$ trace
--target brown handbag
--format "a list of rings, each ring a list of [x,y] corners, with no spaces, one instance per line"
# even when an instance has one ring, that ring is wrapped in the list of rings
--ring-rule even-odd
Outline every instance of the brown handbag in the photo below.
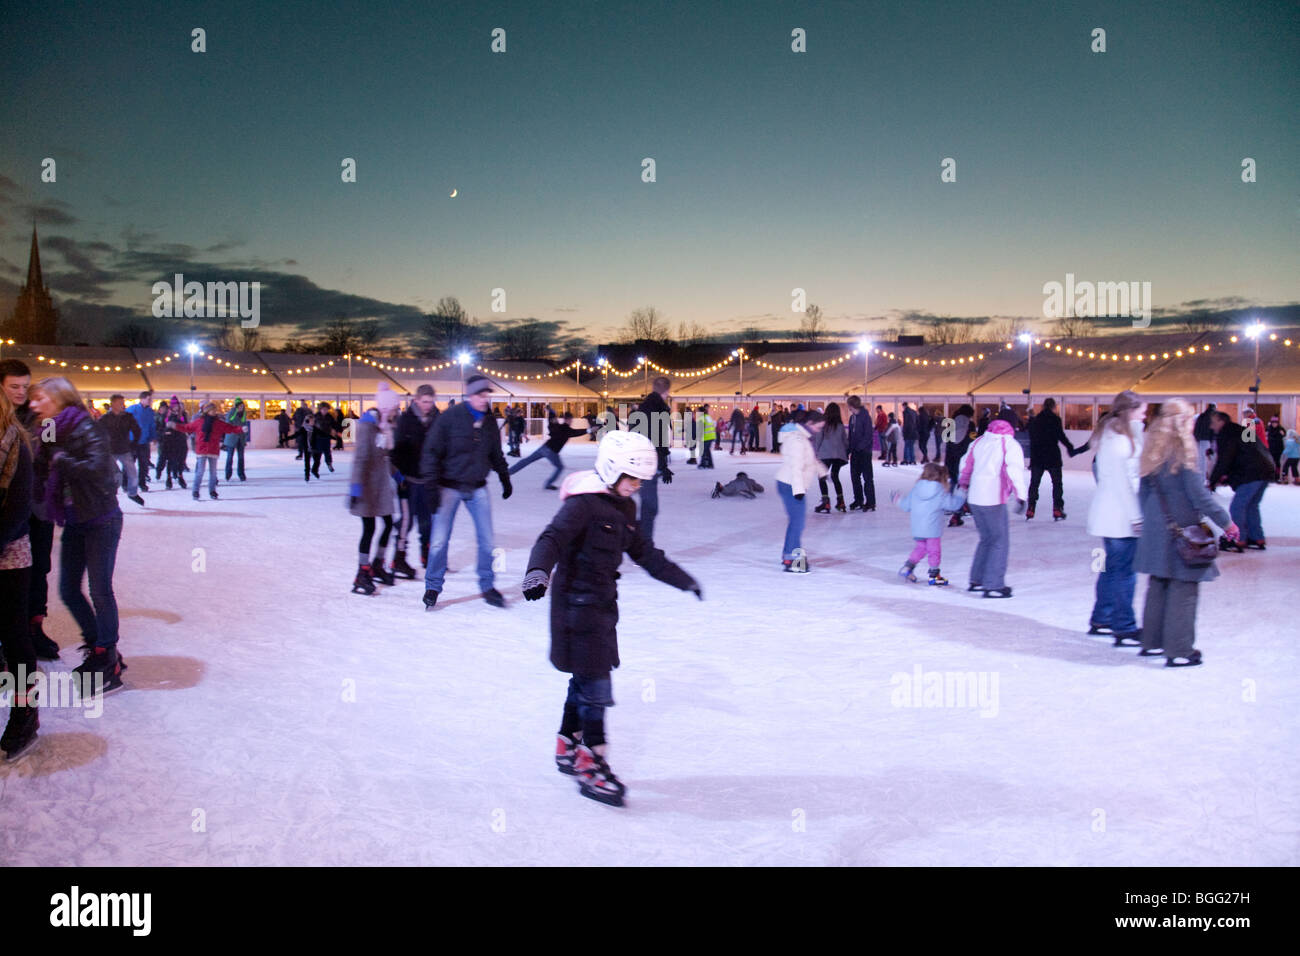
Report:
[[[1182,526],[1173,520],[1166,497],[1157,476],[1152,476],[1152,481],[1159,497],[1163,514],[1179,560],[1190,568],[1208,567],[1218,556],[1217,538],[1211,528],[1203,522]]]

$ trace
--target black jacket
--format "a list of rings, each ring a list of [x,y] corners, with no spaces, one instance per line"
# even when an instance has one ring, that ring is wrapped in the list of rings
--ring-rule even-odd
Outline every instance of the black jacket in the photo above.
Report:
[[[1215,412],[1208,410],[1198,415],[1194,422],[1193,429],[1193,436],[1196,441],[1214,441],[1215,435],[1210,425]]]
[[[459,403],[441,414],[428,430],[421,453],[420,477],[431,485],[466,491],[472,491],[485,485],[488,473],[495,470],[506,488],[510,485],[507,466],[502,453],[498,423],[490,407],[476,425],[469,403]]]
[[[18,433],[14,439],[18,449],[17,467],[7,489],[0,490],[0,553],[11,542],[28,534],[32,511],[33,487],[32,452],[26,438],[26,429],[20,422],[17,426]]]
[[[1233,490],[1243,484],[1255,481],[1271,481],[1277,476],[1274,466],[1266,451],[1258,440],[1248,442],[1243,440],[1243,429],[1248,427],[1254,432],[1254,424],[1247,426],[1230,421],[1223,426],[1217,436],[1215,462],[1209,480],[1210,488],[1217,487],[1224,478]]]
[[[427,424],[421,418],[412,403],[398,418],[395,429],[393,450],[391,456],[392,463],[407,480],[420,482],[421,457],[425,439],[430,429],[439,416],[439,411],[434,405]]]
[[[917,424],[918,436],[923,442],[928,438],[931,433],[932,425],[932,420],[929,412],[925,406],[920,406],[917,410]]]
[[[658,460],[658,473],[668,469],[669,455],[669,447],[672,438],[670,426],[668,426],[670,411],[662,396],[658,392],[652,390],[637,409],[645,415],[644,433],[655,446]]]
[[[913,408],[909,407],[903,411],[902,432],[903,439],[915,441],[918,437],[918,414]]]
[[[139,424],[133,415],[125,412],[118,414],[111,412],[102,416],[98,423],[108,436],[111,454],[126,454],[134,452],[134,447],[138,442],[141,432]]]
[[[851,415],[848,424],[848,449],[850,453],[865,451],[869,452],[873,449],[874,423],[871,412],[864,406],[861,410]]]
[[[645,542],[636,527],[636,507],[632,500],[609,494],[577,494],[569,497],[537,540],[529,555],[528,570],[554,571],[551,583],[551,661],[558,670],[599,678],[619,665],[616,625],[618,620],[617,591],[618,568],[625,552],[655,578],[685,591],[694,586],[692,577],[666,557],[662,551]]]
[[[1268,441],[1268,445],[1270,453],[1276,456],[1281,455],[1284,449],[1285,443],[1286,430],[1279,425],[1269,425],[1266,430]]]
[[[64,482],[64,500],[70,522],[85,523],[117,510],[117,492],[120,482],[118,470],[109,447],[108,433],[87,415],[70,430],[59,434],[57,442],[42,445],[41,454],[49,456],[48,471],[56,473]]]
[[[561,420],[556,420],[549,425],[549,436],[545,446],[558,454],[562,449],[569,439],[586,434],[587,430],[566,425]]]
[[[1055,412],[1044,410],[1036,414],[1028,424],[1030,464],[1035,468],[1049,469],[1062,467],[1060,445],[1065,445],[1072,458],[1077,451],[1065,434],[1061,419]]]

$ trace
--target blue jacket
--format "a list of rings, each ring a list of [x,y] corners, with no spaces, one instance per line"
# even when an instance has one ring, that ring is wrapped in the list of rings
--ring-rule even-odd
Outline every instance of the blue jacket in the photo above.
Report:
[[[143,406],[138,402],[126,408],[126,412],[135,418],[140,427],[140,436],[137,443],[144,445],[159,439],[154,412],[149,406]]]
[[[911,491],[897,502],[900,508],[911,513],[911,532],[914,539],[940,538],[944,524],[944,511],[957,511],[965,501],[965,491],[960,489],[953,493],[947,493],[940,482],[919,479]]]
[[[246,410],[241,413],[233,409],[224,417],[227,422],[240,426],[244,430],[238,434],[226,434],[222,439],[222,447],[226,449],[233,449],[245,444],[248,440],[250,427],[246,414]]]

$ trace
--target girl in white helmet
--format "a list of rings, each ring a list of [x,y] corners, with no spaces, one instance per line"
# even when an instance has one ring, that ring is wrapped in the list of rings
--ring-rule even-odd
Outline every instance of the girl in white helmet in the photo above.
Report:
[[[610,431],[600,440],[594,470],[574,473],[565,479],[560,490],[561,508],[539,537],[530,554],[522,590],[527,601],[539,600],[551,586],[551,661],[557,669],[571,674],[554,756],[560,773],[577,776],[581,794],[608,805],[622,806],[625,789],[607,764],[603,711],[612,704],[611,670],[619,665],[616,626],[618,620],[617,589],[618,568],[625,553],[657,579],[702,598],[700,584],[639,534],[633,497],[643,480],[653,478],[658,466],[657,452],[647,436],[627,431]]]

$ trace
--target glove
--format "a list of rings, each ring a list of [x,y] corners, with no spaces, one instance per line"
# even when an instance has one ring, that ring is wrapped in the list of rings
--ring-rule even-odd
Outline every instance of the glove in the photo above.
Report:
[[[698,600],[703,600],[702,589],[698,582],[692,579],[690,585],[685,589],[696,596]]]
[[[1225,536],[1231,540],[1236,541],[1240,541],[1241,539],[1240,529],[1235,523],[1231,523],[1228,527],[1224,529]]]
[[[1026,509],[1026,501],[1022,499],[1017,499],[1016,505],[1014,510],[1017,515],[1023,514]]]
[[[512,485],[508,475],[501,475],[502,489],[502,496],[503,500],[511,497],[512,493]]]
[[[896,490],[891,491],[889,496],[892,504],[897,505],[897,504],[901,497],[901,493]]]
[[[349,497],[349,510],[355,508],[358,502],[358,496],[353,495]]]
[[[666,484],[671,483],[673,479],[673,472],[665,466],[661,471],[662,481]]]
[[[526,574],[522,586],[524,597],[529,601],[538,600],[544,596],[549,582],[549,573],[539,569],[533,569]]]
[[[805,496],[803,493],[794,495],[795,500],[799,500],[800,501],[804,500]]]

